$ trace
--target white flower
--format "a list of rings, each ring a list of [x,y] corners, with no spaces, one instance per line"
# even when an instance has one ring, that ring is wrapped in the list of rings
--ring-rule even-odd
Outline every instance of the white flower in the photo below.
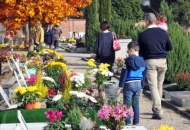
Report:
[[[85,97],[86,94],[81,92],[78,92],[77,97],[81,98]]]
[[[77,95],[78,92],[76,91],[69,91],[69,94],[73,95]]]
[[[96,74],[98,72],[98,68],[94,68],[96,69],[93,69],[93,74]]]
[[[83,86],[85,82],[85,78],[83,73],[76,73],[78,74],[74,75],[70,78],[71,82],[74,82],[75,83],[75,87],[79,87]]]
[[[55,101],[57,101],[61,99],[62,95],[57,95],[55,96],[54,96],[52,100]]]
[[[93,97],[89,96],[89,98],[92,102],[97,103],[97,100]]]
[[[49,77],[42,77],[43,80],[47,80],[55,84],[56,84],[53,78]]]

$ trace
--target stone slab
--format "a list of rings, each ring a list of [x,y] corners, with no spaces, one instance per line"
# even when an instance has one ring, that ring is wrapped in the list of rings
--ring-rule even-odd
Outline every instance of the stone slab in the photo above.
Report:
[[[181,107],[190,107],[190,91],[188,94],[187,91],[184,95],[184,93],[179,93],[175,95],[171,95],[170,97],[172,102]]]
[[[124,58],[123,59],[127,57],[127,52],[125,51],[129,50],[127,48],[128,43],[132,41],[132,39],[119,39],[119,41],[121,48],[119,51],[116,51],[116,58],[120,57]]]
[[[171,95],[177,95],[175,96],[180,95],[190,95],[190,91],[171,91],[163,90],[163,95],[165,99],[171,99]]]

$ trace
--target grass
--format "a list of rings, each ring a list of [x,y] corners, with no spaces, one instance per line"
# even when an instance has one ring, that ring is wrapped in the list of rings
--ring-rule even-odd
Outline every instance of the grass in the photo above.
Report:
[[[24,118],[27,123],[42,122],[46,122],[47,118],[46,120],[46,115],[44,113],[50,108],[42,108],[40,109],[34,109],[30,110],[20,109],[18,110],[20,110]],[[19,121],[17,117],[17,111],[18,109],[13,109],[14,110],[1,111],[0,114],[0,124],[5,123],[19,123]],[[97,111],[94,109],[88,109],[88,113],[87,118],[91,118],[94,121],[99,125],[102,125],[103,124],[101,120],[98,119],[97,115]],[[56,110],[55,108],[51,108],[52,110]]]
[[[45,108],[42,108],[40,109],[34,109],[30,110],[20,109],[18,110],[20,110],[24,118],[27,123],[38,122],[46,122],[46,115],[43,113],[49,109]],[[17,117],[17,111],[18,109],[13,109],[14,110],[1,111],[0,114],[0,124],[3,123],[19,123],[19,121]]]

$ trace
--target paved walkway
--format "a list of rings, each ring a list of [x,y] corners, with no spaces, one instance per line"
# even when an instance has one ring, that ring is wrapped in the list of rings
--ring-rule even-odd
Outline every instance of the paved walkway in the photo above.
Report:
[[[171,109],[172,108],[163,107],[164,113],[164,119],[160,120],[155,120],[151,119],[152,115],[151,106],[152,108],[152,103],[149,95],[148,97],[147,94],[142,94],[140,97],[140,125],[146,126],[145,127],[149,130],[154,130],[152,129],[157,128],[161,125],[165,125],[164,124],[171,126],[175,128],[175,130],[190,130],[190,119],[188,119],[182,116]],[[81,58],[91,57],[89,56],[92,54],[75,53],[71,53],[64,51],[59,50],[57,51],[61,52],[68,63],[68,69],[73,71],[80,72],[84,72],[85,70],[86,64],[84,60],[81,60]]]

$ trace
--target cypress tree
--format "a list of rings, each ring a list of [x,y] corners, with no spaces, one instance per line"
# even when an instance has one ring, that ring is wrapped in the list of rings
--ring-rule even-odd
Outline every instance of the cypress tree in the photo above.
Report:
[[[143,16],[143,12],[141,6],[141,0],[112,0],[112,7],[115,12],[124,20],[132,20],[137,21],[142,20]]]
[[[166,15],[167,17],[167,22],[170,23],[174,20],[173,17],[171,10],[168,5],[166,1],[164,0],[163,0],[160,5],[161,9],[160,7],[160,13],[162,13]]]
[[[99,28],[98,10],[98,0],[93,0],[91,4],[87,7],[86,7],[85,11],[86,23],[85,41],[85,42],[88,52],[93,52],[95,47],[95,43],[97,34],[99,31],[100,26]]]
[[[100,5],[99,10],[99,19],[100,23],[104,21],[110,21],[111,19],[111,0],[99,0]]]

